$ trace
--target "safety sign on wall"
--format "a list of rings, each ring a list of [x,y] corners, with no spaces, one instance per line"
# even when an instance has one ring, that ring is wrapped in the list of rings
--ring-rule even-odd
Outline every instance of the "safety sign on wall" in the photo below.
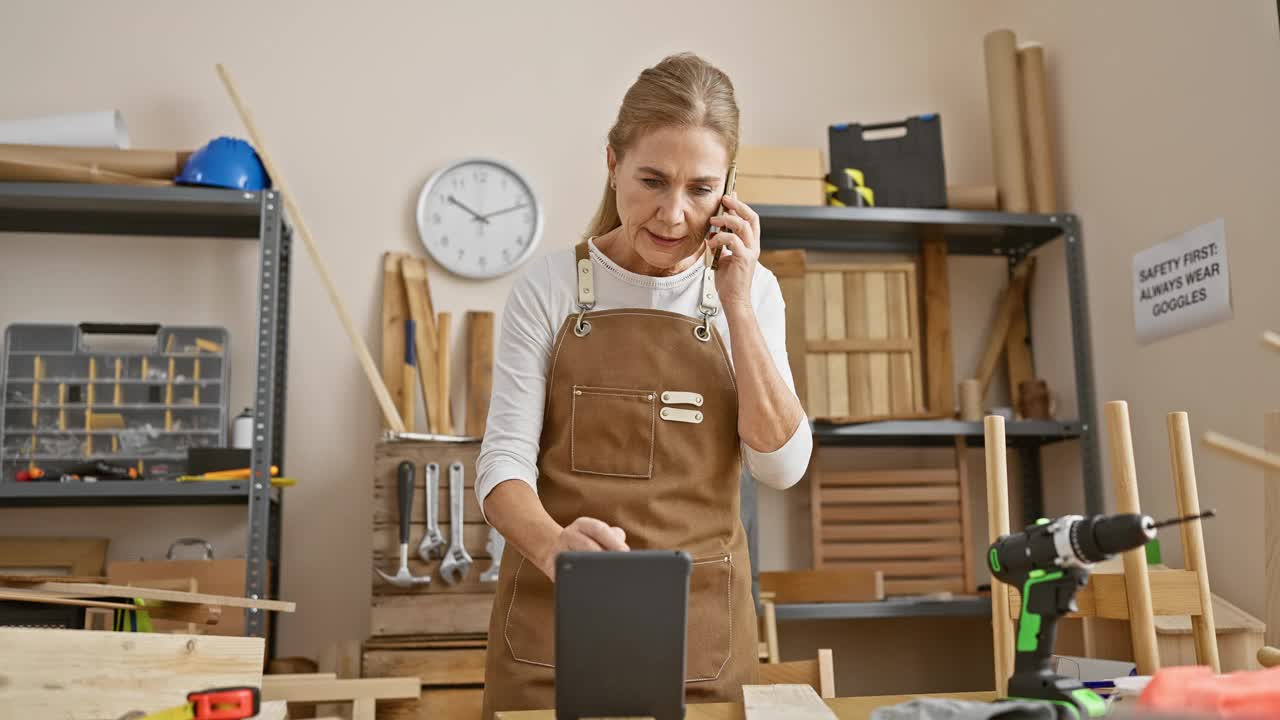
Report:
[[[1232,317],[1224,219],[1220,218],[1136,254],[1133,261],[1133,293],[1136,330],[1139,342],[1143,344],[1212,324]]]

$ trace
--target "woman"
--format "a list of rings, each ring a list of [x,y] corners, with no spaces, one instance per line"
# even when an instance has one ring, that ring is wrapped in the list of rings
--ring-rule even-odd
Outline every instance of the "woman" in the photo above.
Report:
[[[556,555],[562,551],[685,549],[694,559],[689,598],[686,696],[691,703],[740,699],[740,685],[756,681],[757,639],[746,537],[739,518],[739,478],[742,459],[757,480],[781,489],[796,483],[807,466],[813,441],[785,359],[783,302],[777,280],[759,264],[759,219],[747,205],[723,193],[726,173],[738,147],[739,113],[728,77],[698,57],[687,54],[670,57],[642,73],[624,98],[607,145],[608,186],[588,236],[573,252],[556,253],[530,266],[515,286],[505,308],[487,429],[477,464],[476,493],[487,520],[507,538],[489,633],[484,717],[503,710],[550,708],[554,702],[553,586]],[[706,272],[706,254],[723,249],[714,273]]]

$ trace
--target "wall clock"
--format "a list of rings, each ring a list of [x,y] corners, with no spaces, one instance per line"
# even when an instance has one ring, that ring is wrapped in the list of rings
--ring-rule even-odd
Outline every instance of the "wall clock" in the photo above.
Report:
[[[417,208],[417,222],[420,238],[426,251],[440,266],[457,275],[475,279],[492,278],[512,271],[530,257],[541,237],[543,226],[542,208],[532,187],[525,177],[508,164],[493,159],[473,158],[451,164],[434,173],[425,183],[419,196]]]

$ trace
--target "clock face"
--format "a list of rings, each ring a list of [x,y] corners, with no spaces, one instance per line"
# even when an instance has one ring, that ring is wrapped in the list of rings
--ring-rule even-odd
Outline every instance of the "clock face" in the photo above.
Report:
[[[484,159],[471,159],[452,164],[433,175],[422,188],[417,209],[417,222],[421,240],[427,252],[444,268],[456,274],[471,278],[491,278],[511,271],[530,256],[541,236],[543,221],[541,208],[531,186],[517,171],[500,162]]]

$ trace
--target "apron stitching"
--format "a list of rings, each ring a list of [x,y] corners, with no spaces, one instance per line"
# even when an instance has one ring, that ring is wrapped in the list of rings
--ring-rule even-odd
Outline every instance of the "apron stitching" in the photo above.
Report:
[[[629,398],[647,398],[651,407],[650,453],[647,474],[612,473],[579,469],[576,464],[576,410],[577,394],[571,402],[571,420],[570,435],[571,457],[571,470],[574,472],[612,477],[645,478],[651,478],[653,473],[653,464],[656,429],[655,404],[653,399],[656,391],[644,390],[610,393],[591,390],[591,386],[574,385],[572,389],[576,392],[581,391],[591,395],[610,396]]]
[[[554,665],[523,659],[518,656],[511,642],[509,631],[511,620],[511,615],[514,609],[518,588],[518,581],[520,572],[523,568],[527,560],[522,556],[521,562],[517,569],[513,579],[513,587],[506,620],[504,627],[504,636],[513,657],[516,661],[539,666],[554,668]]]
[[[727,593],[728,639],[726,657],[714,676],[687,679],[685,683],[709,681],[718,679],[723,672],[725,666],[733,654],[733,613],[732,590],[733,570],[732,553],[728,553],[726,561],[729,567],[729,577],[726,585]],[[699,563],[693,563],[694,565],[709,562],[715,562],[715,560],[710,560]]]

